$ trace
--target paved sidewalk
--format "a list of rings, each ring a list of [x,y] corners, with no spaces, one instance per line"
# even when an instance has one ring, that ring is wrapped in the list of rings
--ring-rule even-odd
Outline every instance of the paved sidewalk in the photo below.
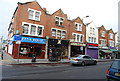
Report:
[[[14,59],[8,54],[4,52],[3,59],[3,61],[0,57],[0,59],[0,61],[2,61],[2,66],[3,65],[8,64],[54,64],[65,63],[69,63],[69,60],[67,59],[61,59],[61,61],[54,61],[52,62],[47,60],[49,59],[36,59],[36,62],[32,62],[31,63],[32,59],[21,59],[17,60],[19,59]],[[97,59],[98,62],[104,62],[111,61],[114,59]],[[0,53],[0,56],[1,57],[1,55],[3,53]]]

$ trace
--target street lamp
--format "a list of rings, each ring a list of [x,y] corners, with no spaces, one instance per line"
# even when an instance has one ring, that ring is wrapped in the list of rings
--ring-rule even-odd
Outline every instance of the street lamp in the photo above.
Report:
[[[84,18],[88,18],[90,16],[86,16],[82,18],[82,22]]]

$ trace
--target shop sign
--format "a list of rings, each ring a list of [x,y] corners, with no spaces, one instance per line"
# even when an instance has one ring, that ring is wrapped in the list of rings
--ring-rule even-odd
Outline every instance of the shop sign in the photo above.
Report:
[[[108,47],[100,47],[98,48],[104,49],[108,49]]]
[[[22,37],[22,40],[20,41],[24,42],[33,43],[46,44],[46,39],[37,38],[27,37]]]
[[[71,42],[71,45],[78,46],[87,46],[84,44],[75,42]]]
[[[98,44],[88,44],[88,46],[98,47]]]
[[[58,40],[57,44],[61,44],[61,40]]]

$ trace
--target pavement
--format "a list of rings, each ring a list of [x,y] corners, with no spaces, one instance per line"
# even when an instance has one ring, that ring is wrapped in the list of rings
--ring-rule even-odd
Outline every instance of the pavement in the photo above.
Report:
[[[10,55],[5,52],[3,54],[3,60],[0,58],[0,65],[10,65],[23,64],[64,64],[69,63],[69,59],[61,59],[61,61],[52,61],[52,62],[47,59],[36,59],[36,62],[32,62],[31,63],[32,59],[13,59]],[[113,61],[113,59],[97,59],[98,62],[102,62]],[[0,51],[0,57],[1,55],[2,54]]]

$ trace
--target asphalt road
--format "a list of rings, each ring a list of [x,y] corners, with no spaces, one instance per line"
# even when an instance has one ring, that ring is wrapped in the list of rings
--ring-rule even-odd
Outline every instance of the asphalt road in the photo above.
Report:
[[[2,78],[5,79],[106,79],[106,75],[105,77],[108,68],[112,62],[112,61],[108,62],[100,62],[96,65],[84,66],[72,66],[69,64],[65,64],[49,65],[3,65],[2,68]]]

